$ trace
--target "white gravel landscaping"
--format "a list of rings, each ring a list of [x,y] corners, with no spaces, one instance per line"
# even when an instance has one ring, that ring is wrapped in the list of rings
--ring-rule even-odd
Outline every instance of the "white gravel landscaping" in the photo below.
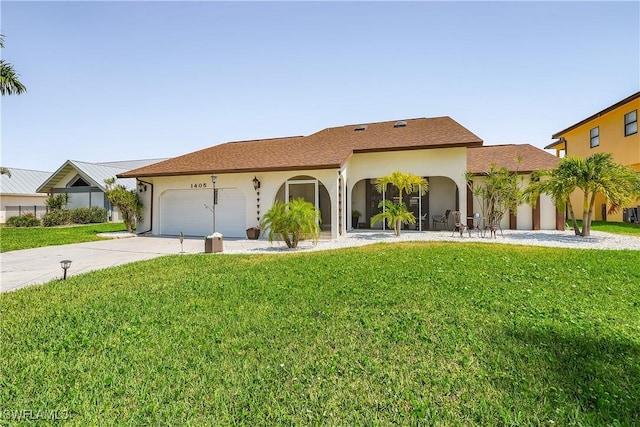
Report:
[[[446,241],[485,244],[504,244],[555,247],[564,248],[607,250],[640,250],[640,237],[631,236],[592,231],[592,235],[588,237],[575,236],[573,230],[559,231],[542,230],[538,231],[504,230],[502,237],[499,231],[496,238],[480,237],[472,231],[471,238],[465,231],[462,238],[456,232],[453,237],[451,231],[403,231],[399,237],[394,236],[393,231],[369,230],[354,230],[335,240],[321,240],[315,245],[309,241],[300,242],[298,249],[288,249],[284,242],[276,241],[251,247],[235,248],[231,249],[229,244],[223,253],[229,254],[240,253],[282,253],[303,252],[361,246],[378,243],[389,243],[431,241],[442,242]]]

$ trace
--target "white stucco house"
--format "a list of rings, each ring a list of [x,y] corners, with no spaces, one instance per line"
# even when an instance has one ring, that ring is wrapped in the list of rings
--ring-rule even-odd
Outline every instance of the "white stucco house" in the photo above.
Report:
[[[9,217],[31,213],[40,219],[46,212],[46,205],[47,195],[39,193],[37,190],[41,183],[50,176],[51,172],[14,168],[8,168],[12,175],[4,174],[0,176],[0,223],[5,223]]]
[[[96,206],[107,209],[110,221],[121,221],[120,214],[116,207],[112,207],[105,195],[106,188],[105,179],[118,177],[117,175],[133,168],[137,168],[155,163],[167,159],[145,159],[143,160],[136,160],[94,163],[71,160],[67,160],[54,172],[47,175],[40,183],[36,190],[39,193],[44,193],[45,199],[49,196],[64,193],[69,194],[68,209]],[[136,179],[117,179],[117,184],[121,184],[130,189],[134,189],[136,185]]]
[[[396,170],[426,177],[429,183],[429,191],[425,196],[405,195],[405,203],[416,216],[440,214],[449,209],[462,211],[463,215],[474,210],[468,196],[465,174],[468,170],[469,156],[476,150],[478,161],[471,163],[479,168],[486,156],[482,156],[483,140],[449,117],[435,117],[343,126],[324,129],[312,135],[226,143],[118,174],[121,179],[137,179],[139,191],[145,205],[144,220],[138,226],[138,232],[160,235],[206,236],[215,230],[227,237],[244,237],[246,229],[258,225],[262,215],[277,200],[285,201],[295,197],[302,197],[315,204],[321,212],[323,229],[335,239],[353,227],[351,213],[355,209],[363,213],[358,222],[368,228],[371,217],[377,213],[379,200],[395,197],[392,189],[383,196],[375,191],[375,179]],[[535,220],[532,208],[517,211],[523,218],[515,223],[516,228],[556,228],[555,207],[545,201],[536,208],[546,210]],[[529,145],[524,162],[549,167],[555,165],[557,157]],[[499,148],[492,154],[497,162],[505,159]],[[213,215],[214,184],[211,176],[215,176],[216,203]],[[425,221],[423,229],[429,229],[429,221]]]

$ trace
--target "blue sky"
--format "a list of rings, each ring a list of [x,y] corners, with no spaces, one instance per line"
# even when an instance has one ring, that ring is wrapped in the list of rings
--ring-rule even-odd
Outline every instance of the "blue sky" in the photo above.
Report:
[[[14,65],[28,91],[25,95],[2,97],[2,166],[54,171],[67,159],[95,162],[176,156],[228,141],[310,134],[327,127],[422,117],[450,116],[483,139],[486,145],[526,142],[541,148],[552,141],[550,135],[640,90],[640,2],[134,2],[1,2],[0,32],[6,36],[2,57]]]

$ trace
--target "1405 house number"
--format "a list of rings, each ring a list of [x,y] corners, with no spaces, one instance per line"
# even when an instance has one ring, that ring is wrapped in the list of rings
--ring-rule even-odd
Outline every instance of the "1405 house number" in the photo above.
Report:
[[[191,185],[190,183],[190,188],[193,189],[200,189],[207,188],[207,184],[205,183],[192,183]]]

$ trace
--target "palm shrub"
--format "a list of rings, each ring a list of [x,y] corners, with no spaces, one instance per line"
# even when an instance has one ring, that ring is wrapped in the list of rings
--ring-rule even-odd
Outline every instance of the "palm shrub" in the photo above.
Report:
[[[68,202],[70,197],[68,193],[60,193],[55,195],[51,195],[46,201],[47,207],[51,210],[62,209],[66,209]]]
[[[409,211],[403,201],[403,193],[411,194],[417,192],[422,196],[428,191],[428,183],[426,179],[409,173],[403,173],[399,171],[393,171],[390,175],[386,175],[381,177],[376,180],[376,188],[378,192],[383,193],[389,184],[397,188],[399,193],[399,203],[395,203],[389,200],[385,200],[380,203],[378,207],[383,208],[383,212],[378,213],[371,218],[371,225],[386,219],[392,226],[396,235],[399,236],[402,224],[407,223],[415,224],[416,219],[413,213]]]
[[[396,236],[400,236],[400,231],[403,223],[416,224],[416,219],[413,213],[408,211],[406,204],[402,203],[397,204],[389,200],[384,200],[379,203],[378,207],[383,209],[383,211],[375,215],[371,219],[371,226],[373,227],[376,223],[381,222],[386,220],[389,225],[391,225],[394,230]]]
[[[473,195],[479,203],[483,215],[487,220],[488,224],[499,224],[503,217],[509,210],[516,214],[518,206],[523,202],[523,194],[518,184],[518,175],[517,171],[510,171],[506,168],[492,164],[487,172],[483,175],[484,180],[480,182],[474,180],[473,174],[469,173],[466,174],[467,184]],[[518,163],[523,159],[519,158]]]
[[[308,202],[302,198],[297,198],[285,203],[276,201],[269,211],[264,215],[261,221],[261,228],[268,230],[268,240],[273,243],[274,238],[280,236],[286,244],[288,248],[296,248],[300,240],[312,238],[315,244],[319,238],[320,230],[320,212],[312,203]]]

